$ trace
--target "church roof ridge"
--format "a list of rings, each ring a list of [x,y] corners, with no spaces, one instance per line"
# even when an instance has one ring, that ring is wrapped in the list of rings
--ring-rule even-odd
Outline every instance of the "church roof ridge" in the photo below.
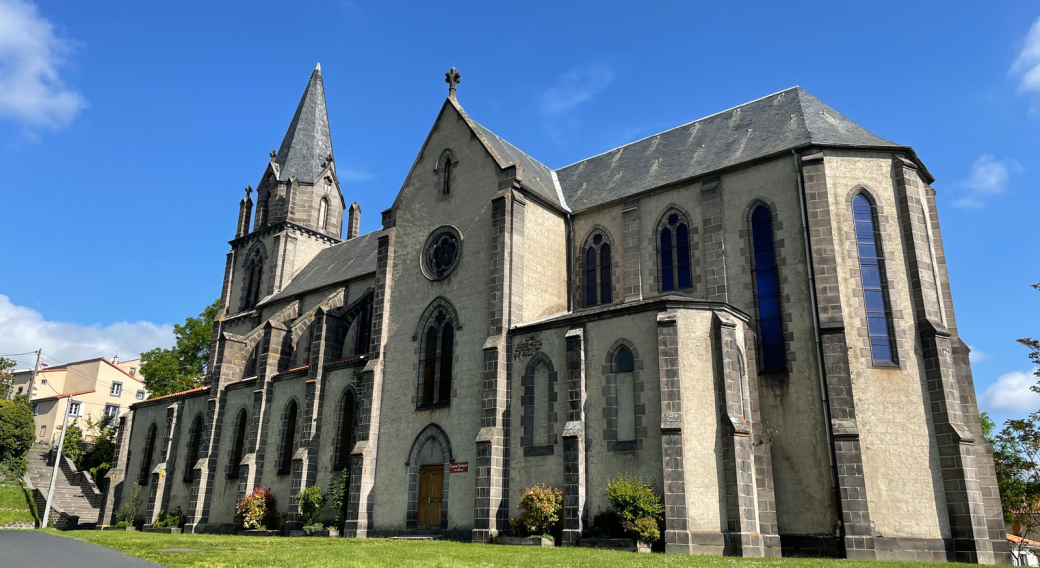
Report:
[[[314,183],[322,171],[326,158],[333,155],[333,151],[320,62],[313,70],[295,113],[278,150],[272,161],[278,166],[278,179],[283,182],[294,176],[302,183]]]

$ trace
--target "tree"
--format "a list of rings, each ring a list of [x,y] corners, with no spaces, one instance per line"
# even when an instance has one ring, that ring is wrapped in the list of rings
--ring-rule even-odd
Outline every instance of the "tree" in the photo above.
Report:
[[[83,456],[80,461],[76,463],[77,469],[89,471],[97,484],[102,490],[104,477],[110,468],[116,450],[117,419],[114,415],[106,414],[96,421],[89,417],[86,419],[87,431],[92,437],[93,446]]]
[[[0,399],[4,399],[8,397],[13,379],[12,371],[16,364],[15,360],[7,358],[0,357]]]
[[[24,475],[26,464],[24,458],[31,446],[34,438],[35,426],[31,407],[24,401],[0,400],[0,471],[9,476],[18,477]]]
[[[210,345],[214,320],[219,308],[219,299],[208,306],[196,317],[188,317],[183,325],[174,325],[175,345],[170,349],[157,348],[141,354],[142,365],[140,370],[152,398],[202,386],[210,353]]]

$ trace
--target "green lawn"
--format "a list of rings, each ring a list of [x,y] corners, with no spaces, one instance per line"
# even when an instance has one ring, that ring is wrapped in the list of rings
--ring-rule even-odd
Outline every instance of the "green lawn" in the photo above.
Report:
[[[543,549],[528,547],[470,544],[439,541],[397,541],[381,539],[358,540],[338,538],[271,538],[207,535],[171,535],[118,531],[80,531],[60,532],[49,530],[54,534],[102,545],[171,567],[371,567],[382,566],[405,567],[509,567],[524,566],[581,567],[637,567],[682,566],[713,568],[876,568],[938,568],[945,565],[932,563],[892,562],[885,563],[815,559],[746,559],[634,553],[572,548]]]
[[[26,522],[31,523],[35,521],[34,511],[35,507],[29,492],[24,488],[20,482],[2,482],[0,486],[0,526],[13,522]]]

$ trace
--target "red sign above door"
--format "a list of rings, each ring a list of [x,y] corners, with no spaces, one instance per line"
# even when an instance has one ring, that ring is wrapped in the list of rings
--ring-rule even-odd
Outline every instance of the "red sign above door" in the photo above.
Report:
[[[455,462],[450,464],[450,473],[464,473],[468,472],[468,462]]]

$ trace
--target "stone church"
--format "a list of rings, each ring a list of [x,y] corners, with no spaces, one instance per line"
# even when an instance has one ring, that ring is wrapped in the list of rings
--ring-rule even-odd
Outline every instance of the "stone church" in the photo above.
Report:
[[[506,530],[523,490],[541,482],[563,490],[562,544],[575,544],[597,512],[607,509],[606,481],[623,472],[651,479],[666,503],[664,539],[666,552],[761,557],[799,555],[1007,563],[1009,558],[991,449],[981,433],[968,349],[958,334],[931,174],[912,148],[874,135],[796,86],[555,170],[540,163],[468,116],[456,95],[460,73],[447,72],[448,92],[392,206],[381,213],[382,229],[359,235],[361,207],[343,194],[336,168],[320,66],[313,71],[283,141],[239,205],[238,223],[227,258],[205,387],[139,402],[121,421],[118,453],[101,517],[105,525],[138,487],[147,523],[162,511],[183,510],[189,532],[233,531],[236,502],[256,487],[270,487],[291,528],[301,523],[294,495],[306,487],[336,485],[346,475],[345,536],[362,537],[425,535],[484,542]]]

